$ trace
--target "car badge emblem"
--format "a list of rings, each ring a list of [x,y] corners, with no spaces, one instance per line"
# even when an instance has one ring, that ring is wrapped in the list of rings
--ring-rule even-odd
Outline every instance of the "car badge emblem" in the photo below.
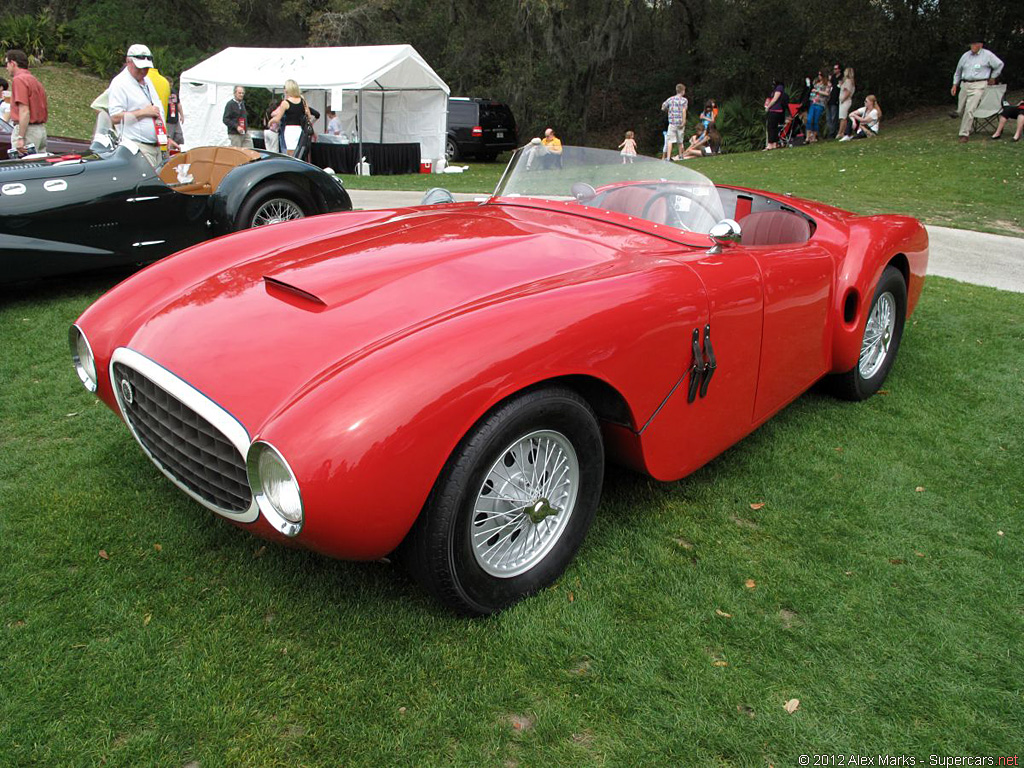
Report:
[[[127,379],[121,379],[120,386],[122,399],[126,405],[132,405],[134,401],[134,394],[133,389]]]

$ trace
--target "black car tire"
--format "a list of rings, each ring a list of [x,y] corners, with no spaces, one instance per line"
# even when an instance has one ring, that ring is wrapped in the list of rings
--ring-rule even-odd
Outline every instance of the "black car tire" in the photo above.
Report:
[[[454,161],[459,160],[461,156],[459,150],[458,145],[452,137],[448,137],[446,140],[445,149],[445,154],[446,162],[450,163]]]
[[[894,267],[887,266],[877,285],[866,319],[861,351],[858,361],[850,371],[831,376],[829,382],[834,393],[841,398],[854,401],[861,401],[873,395],[880,389],[893,365],[898,352],[905,324],[907,304],[907,287],[902,273]]]
[[[424,508],[399,552],[408,569],[421,585],[457,614],[479,616],[492,614],[549,585],[563,572],[578,550],[592,522],[600,497],[604,468],[604,450],[597,419],[589,404],[573,391],[555,387],[530,390],[496,407],[469,432],[456,448],[439,477]]]
[[[277,222],[265,220],[269,218],[274,219],[274,212],[291,212],[298,215],[290,215],[290,219],[302,218],[315,212],[314,207],[305,192],[291,184],[280,182],[270,182],[256,188],[244,203],[237,217],[235,228],[238,231]]]

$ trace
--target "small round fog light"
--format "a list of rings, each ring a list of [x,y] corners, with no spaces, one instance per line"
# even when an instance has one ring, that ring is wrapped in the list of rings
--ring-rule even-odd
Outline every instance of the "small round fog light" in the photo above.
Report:
[[[304,513],[299,485],[283,456],[270,444],[257,441],[250,447],[247,459],[247,469],[250,485],[260,509],[266,519],[276,528],[287,535],[294,536],[300,532],[303,523]]]

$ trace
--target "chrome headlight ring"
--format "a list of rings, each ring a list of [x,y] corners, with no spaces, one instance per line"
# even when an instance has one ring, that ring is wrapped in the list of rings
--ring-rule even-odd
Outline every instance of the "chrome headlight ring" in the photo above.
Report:
[[[302,529],[304,521],[304,510],[298,481],[284,457],[272,444],[262,441],[254,441],[250,447],[246,459],[246,468],[250,487],[262,514],[274,528],[289,537],[297,536]]]
[[[72,359],[76,372],[86,389],[90,392],[95,393],[98,387],[98,381],[95,360],[91,347],[85,335],[78,326],[73,324],[69,330],[69,342]]]

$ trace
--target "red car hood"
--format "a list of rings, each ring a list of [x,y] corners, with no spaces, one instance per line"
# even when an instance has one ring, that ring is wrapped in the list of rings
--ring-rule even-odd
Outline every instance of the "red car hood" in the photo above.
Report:
[[[623,229],[586,220],[527,210],[486,206],[469,211],[412,213],[380,224],[240,262],[172,297],[142,323],[127,345],[166,367],[232,412],[252,432],[318,379],[418,330],[496,302],[521,299],[535,293],[632,270],[642,263],[625,255],[642,242],[646,258],[665,243]],[[230,236],[201,248],[232,248]]]

